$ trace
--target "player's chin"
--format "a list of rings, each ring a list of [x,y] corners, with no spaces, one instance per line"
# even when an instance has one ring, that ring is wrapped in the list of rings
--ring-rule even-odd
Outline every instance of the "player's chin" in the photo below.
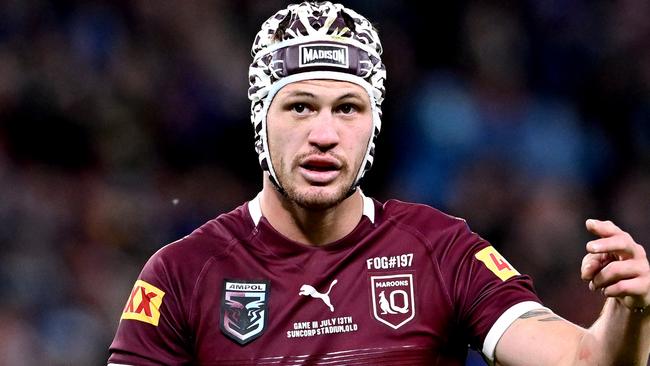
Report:
[[[302,207],[311,210],[326,210],[334,207],[343,201],[347,196],[350,185],[339,184],[335,185],[319,186],[309,185],[298,188],[295,192],[288,192],[291,198]]]

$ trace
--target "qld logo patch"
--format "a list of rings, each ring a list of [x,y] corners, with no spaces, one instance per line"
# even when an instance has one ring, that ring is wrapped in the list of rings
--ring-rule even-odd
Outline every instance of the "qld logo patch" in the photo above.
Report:
[[[165,292],[150,284],[141,280],[137,280],[130,295],[126,305],[121,316],[121,319],[127,319],[136,320],[158,326],[160,315],[160,309]]]
[[[397,275],[370,276],[373,307],[373,312],[374,318],[392,328],[396,330],[414,318],[415,314],[415,301],[413,279],[413,274],[401,274]]]
[[[265,329],[268,312],[268,304],[270,285],[268,281],[258,280],[260,281],[232,280],[225,279],[224,284],[221,306],[220,327],[223,333],[234,341],[241,345],[247,344],[261,335]]]

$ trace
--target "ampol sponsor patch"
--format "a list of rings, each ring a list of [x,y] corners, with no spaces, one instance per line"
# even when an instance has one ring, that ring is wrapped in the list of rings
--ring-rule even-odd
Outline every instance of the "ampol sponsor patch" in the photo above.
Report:
[[[225,279],[222,294],[220,324],[220,328],[225,335],[241,345],[251,342],[262,334],[265,329],[268,312],[268,305],[270,286],[269,282],[264,280],[250,281],[233,279],[231,280]]]
[[[160,315],[160,310],[165,292],[154,286],[142,280],[137,280],[130,295],[122,314],[121,319],[127,319],[136,320],[158,326]]]
[[[370,276],[373,310],[373,315],[375,319],[392,328],[397,329],[407,323],[415,317],[415,302],[413,276],[412,274],[399,274],[395,275]]]
[[[475,254],[475,257],[486,265],[487,268],[496,275],[503,281],[520,274],[499,252],[492,246],[487,246],[489,247],[484,248]]]

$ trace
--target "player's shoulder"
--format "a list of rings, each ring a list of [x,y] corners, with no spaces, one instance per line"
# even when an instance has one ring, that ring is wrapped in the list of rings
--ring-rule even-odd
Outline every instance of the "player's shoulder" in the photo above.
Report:
[[[387,200],[383,205],[383,216],[385,220],[393,221],[406,226],[411,226],[419,228],[426,228],[437,231],[453,227],[466,227],[467,223],[464,219],[445,213],[438,209],[428,205],[419,203],[407,202],[396,199]]]
[[[464,219],[450,215],[438,209],[425,204],[400,201],[396,199],[392,199],[385,202],[381,209],[381,219],[384,224],[393,226],[426,244],[427,246],[440,248],[455,244],[459,240],[463,240],[469,237],[472,233]]]
[[[383,222],[389,225],[393,225],[425,245],[440,259],[453,257],[462,258],[468,253],[473,252],[489,244],[471,230],[464,219],[445,213],[440,210],[425,204],[405,202],[393,199],[385,202],[383,206]]]
[[[231,211],[220,215],[206,222],[186,236],[163,247],[154,254],[151,258],[157,258],[171,262],[181,262],[187,264],[199,262],[215,257],[218,258],[227,256],[232,246],[238,241],[252,234],[254,227],[245,203]]]

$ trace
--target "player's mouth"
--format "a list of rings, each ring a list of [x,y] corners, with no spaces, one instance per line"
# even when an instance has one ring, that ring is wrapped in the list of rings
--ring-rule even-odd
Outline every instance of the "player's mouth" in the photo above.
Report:
[[[341,173],[342,165],[337,159],[327,156],[312,156],[303,160],[299,165],[299,169],[301,174],[306,181],[312,184],[323,185],[328,184],[335,180],[339,175]]]

